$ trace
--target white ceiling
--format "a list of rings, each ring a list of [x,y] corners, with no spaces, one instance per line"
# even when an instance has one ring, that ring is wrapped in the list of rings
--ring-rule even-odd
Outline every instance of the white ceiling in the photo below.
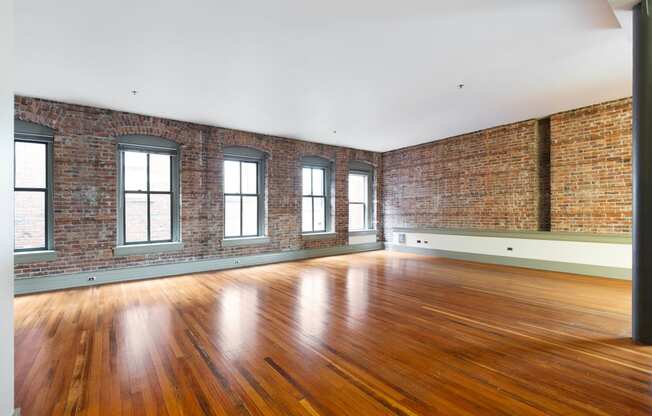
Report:
[[[376,151],[393,149],[631,95],[631,11],[618,11],[618,20],[606,0],[272,0],[122,0],[100,1],[78,0],[21,0],[15,2],[16,94],[64,101]]]

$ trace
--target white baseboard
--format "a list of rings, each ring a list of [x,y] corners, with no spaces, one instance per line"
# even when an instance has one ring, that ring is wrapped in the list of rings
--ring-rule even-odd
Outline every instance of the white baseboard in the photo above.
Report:
[[[405,252],[409,253],[462,260],[483,263],[550,271],[591,276],[612,278],[616,279],[627,280],[631,280],[631,268],[612,267],[586,264],[573,263],[501,256],[426,248],[414,247],[398,244],[386,243],[386,249],[393,251]]]

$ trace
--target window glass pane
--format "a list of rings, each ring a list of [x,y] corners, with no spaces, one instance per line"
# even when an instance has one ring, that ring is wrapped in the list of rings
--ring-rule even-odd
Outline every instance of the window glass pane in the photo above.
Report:
[[[349,202],[366,202],[367,192],[367,175],[351,174],[349,176]]]
[[[171,194],[150,194],[150,211],[151,219],[150,224],[151,228],[150,233],[150,237],[151,241],[172,240],[172,217]]]
[[[322,198],[313,198],[314,208],[314,231],[325,231],[326,228],[325,223],[325,200],[322,196]]]
[[[303,168],[302,171],[302,189],[303,195],[310,195],[311,193],[311,169],[309,168]]]
[[[46,154],[47,144],[41,143],[15,142],[15,186],[23,188],[46,188]]]
[[[228,237],[240,236],[240,217],[241,213],[240,204],[240,196],[225,196],[225,211],[224,220],[225,236]]]
[[[320,196],[324,196],[324,170],[316,168],[312,170],[313,195]]]
[[[224,165],[224,193],[240,193],[240,162],[237,161],[225,160]]]
[[[126,151],[124,153],[124,176],[125,190],[132,191],[147,191],[147,153]]]
[[[312,218],[312,198],[308,197],[303,197],[302,202],[302,232],[309,232],[313,231]]]
[[[29,192],[17,191],[15,194],[15,249],[46,248],[45,233],[45,205],[46,192]]]
[[[350,203],[349,206],[349,230],[361,230],[365,228],[365,215],[366,217],[365,209],[365,205],[358,203]]]
[[[258,198],[254,196],[243,196],[242,219],[242,225],[243,227],[242,234],[246,236],[251,236],[258,235]]]
[[[147,241],[147,195],[143,194],[131,194],[127,193],[125,196],[125,217],[124,221],[125,225],[125,242],[140,242]]]
[[[241,169],[242,167],[242,194],[257,194],[257,163],[247,162],[242,162]]]
[[[172,157],[170,155],[160,154],[150,154],[150,191],[167,192],[171,192],[171,161]]]

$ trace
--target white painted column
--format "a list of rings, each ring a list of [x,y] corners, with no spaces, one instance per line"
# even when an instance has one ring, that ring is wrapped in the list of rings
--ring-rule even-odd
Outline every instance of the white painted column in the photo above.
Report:
[[[2,0],[0,4],[0,220],[1,224],[0,231],[0,416],[8,416],[13,414],[14,404],[14,351],[13,322],[13,184],[13,99],[13,0]]]

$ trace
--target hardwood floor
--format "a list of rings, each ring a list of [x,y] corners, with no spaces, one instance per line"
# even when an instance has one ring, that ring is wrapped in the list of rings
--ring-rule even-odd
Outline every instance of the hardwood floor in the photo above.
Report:
[[[26,296],[16,298],[16,403],[24,415],[357,415],[652,415],[652,348],[632,345],[630,338],[630,282],[566,275],[381,251],[275,265]]]

